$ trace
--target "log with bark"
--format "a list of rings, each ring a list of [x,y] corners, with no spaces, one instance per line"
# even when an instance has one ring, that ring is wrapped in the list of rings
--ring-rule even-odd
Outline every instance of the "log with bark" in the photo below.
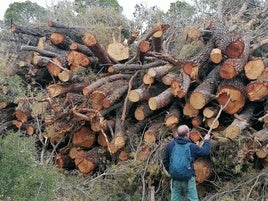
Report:
[[[248,103],[238,115],[235,115],[235,118],[232,123],[228,126],[226,128],[223,132],[223,135],[231,139],[232,139],[236,138],[239,134],[251,124],[251,120],[253,117],[254,110],[256,109],[256,103]]]
[[[245,45],[243,40],[238,36],[234,34],[229,32],[227,27],[226,27],[221,23],[215,20],[211,22],[208,28],[212,33],[212,35],[215,41],[215,46],[222,50],[223,53],[229,58],[237,58],[243,53]]]
[[[67,26],[49,21],[50,31],[45,34],[50,40],[45,39],[41,33],[34,37],[40,37],[37,46],[22,46],[22,51],[31,51],[35,52],[30,60],[20,62],[21,69],[20,76],[27,73],[30,80],[35,80],[39,69],[48,69],[54,82],[44,85],[48,96],[41,101],[47,103],[42,112],[31,112],[32,108],[25,110],[28,112],[24,118],[16,111],[9,110],[16,116],[6,116],[7,120],[2,126],[6,125],[13,120],[14,125],[21,129],[29,129],[29,133],[35,134],[35,128],[27,127],[32,125],[31,115],[39,115],[46,114],[41,128],[44,132],[44,138],[53,144],[59,143],[65,148],[56,150],[55,164],[60,168],[76,168],[84,175],[91,175],[99,168],[104,171],[103,157],[114,155],[113,159],[118,158],[117,164],[132,157],[128,147],[136,149],[135,158],[140,161],[148,161],[162,144],[168,140],[170,136],[166,135],[166,129],[174,133],[179,124],[186,124],[193,128],[190,136],[191,140],[197,144],[202,143],[202,135],[199,129],[213,131],[213,135],[219,131],[225,135],[224,139],[240,140],[240,133],[251,126],[255,129],[267,125],[267,104],[268,87],[267,82],[267,58],[256,58],[252,56],[252,48],[249,49],[250,40],[231,33],[221,24],[213,22],[206,31],[207,35],[202,35],[205,46],[201,51],[189,58],[179,59],[166,52],[162,52],[163,35],[167,29],[168,25],[156,25],[143,37],[137,43],[137,48],[135,53],[130,51],[122,57],[116,57],[114,48],[106,49],[92,33],[82,33],[80,28]],[[261,139],[253,141],[249,146],[245,146],[249,155],[258,157],[265,162],[267,158],[267,145],[266,140],[261,140],[263,136],[255,134]],[[209,160],[201,159],[195,162],[197,182],[202,183],[211,175],[212,168]],[[100,70],[97,74],[91,70],[92,65],[107,68],[108,72]],[[128,47],[137,39],[138,34],[133,32],[132,38],[128,39]],[[258,115],[251,106],[255,101],[261,109]],[[128,50],[120,41],[110,46]],[[195,36],[187,35],[195,40],[202,39],[200,33]],[[258,125],[251,124],[251,119],[260,118]],[[226,126],[225,118],[233,120],[230,125]],[[136,144],[138,138],[143,139],[140,144]],[[93,75],[86,74],[89,70]],[[83,73],[79,73],[82,68]],[[160,117],[160,121],[155,122]]]
[[[220,66],[218,65],[210,72],[201,84],[197,86],[193,92],[191,93],[189,101],[192,106],[196,109],[198,110],[201,109],[213,99],[215,98],[215,94],[218,88],[218,85],[220,81],[219,70],[220,72]]]
[[[84,44],[88,47],[99,60],[99,61],[102,65],[107,64],[112,64],[112,62],[109,57],[107,52],[106,51],[98,41],[95,36],[91,33],[86,33],[83,38],[83,40]]]
[[[201,51],[185,62],[184,63],[183,67],[183,71],[192,78],[195,79],[199,78],[198,77],[199,70],[203,67],[206,62],[207,64],[211,52],[214,47],[214,41],[211,39]]]
[[[244,49],[241,55],[237,58],[231,59],[233,58],[228,58],[221,66],[220,71],[219,73],[222,78],[227,79],[231,79],[235,77],[241,73],[244,69],[245,64],[247,63],[250,51],[250,36],[245,36],[244,38],[243,36],[244,45],[245,43]]]

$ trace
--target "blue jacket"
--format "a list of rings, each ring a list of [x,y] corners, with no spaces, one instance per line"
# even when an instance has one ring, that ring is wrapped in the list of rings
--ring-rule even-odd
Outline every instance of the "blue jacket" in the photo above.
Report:
[[[166,170],[169,172],[169,167],[171,152],[175,144],[175,141],[180,144],[182,144],[191,143],[189,147],[190,147],[191,156],[193,161],[198,157],[202,156],[206,156],[210,154],[210,141],[208,140],[204,140],[204,143],[202,147],[200,147],[188,139],[181,137],[176,137],[176,138],[168,143],[164,151],[163,156],[163,164]]]

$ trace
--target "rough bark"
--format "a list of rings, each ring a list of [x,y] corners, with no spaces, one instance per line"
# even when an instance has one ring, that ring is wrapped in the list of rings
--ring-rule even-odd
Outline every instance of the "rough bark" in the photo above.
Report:
[[[171,88],[169,88],[167,89],[158,95],[154,97],[152,97],[148,100],[148,104],[151,110],[157,110],[166,106],[170,104],[174,99],[174,97],[171,92]]]
[[[172,80],[171,83],[171,91],[174,96],[181,98],[185,97],[185,96],[188,92],[191,83],[191,79],[189,75],[187,75],[183,70],[179,75],[179,76]]]
[[[219,74],[220,66],[216,66],[207,76],[202,83],[198,85],[192,93],[191,93],[189,101],[192,106],[196,109],[201,109],[208,103],[215,98],[215,94],[217,90],[218,85],[220,80]]]
[[[230,125],[225,129],[223,133],[224,135],[225,136],[229,138],[234,139],[245,129],[252,123],[250,121],[253,116],[254,115],[252,115],[256,107],[256,104],[252,103],[251,104],[247,104],[244,108],[236,117]]]
[[[60,32],[55,32],[50,35],[50,39],[51,43],[60,48],[60,49],[69,50],[70,46],[73,42],[69,37],[65,36],[65,34]]]
[[[80,52],[88,56],[89,57],[90,57],[94,56],[93,52],[86,46],[78,43],[77,42],[73,42],[70,46],[70,48],[69,46],[70,50],[72,50]]]
[[[125,74],[117,74],[109,76],[108,76],[100,79],[94,82],[83,89],[83,92],[84,96],[88,96],[89,95],[96,89],[102,85],[107,82],[111,82],[115,80],[124,79],[130,79],[131,75]]]
[[[86,33],[84,37],[83,36],[83,41],[86,46],[89,47],[89,48],[99,60],[99,61],[102,65],[107,64],[112,64],[112,62],[109,57],[106,51],[105,50],[98,41],[94,35],[90,33]]]
[[[212,32],[213,38],[214,38],[216,47],[217,47],[222,50],[223,53],[229,58],[237,58],[243,53],[245,44],[244,45],[244,41],[238,36],[229,32],[227,28],[222,24],[218,22],[215,21],[210,24],[209,28]]]
[[[103,102],[106,97],[110,95],[117,89],[121,87],[127,86],[127,82],[124,80],[116,80],[112,82],[108,82],[101,86],[95,90],[90,94],[90,98],[92,103],[92,105],[91,105],[93,109],[99,110],[103,108]]]
[[[237,58],[232,59],[230,58],[228,59],[221,65],[220,72],[219,72],[221,77],[225,79],[231,79],[235,77],[241,73],[244,69],[245,64],[247,63],[250,51],[250,40],[249,36],[245,36],[247,37],[243,37],[244,45],[245,43],[244,49],[241,55]]]
[[[197,79],[199,70],[200,69],[204,66],[205,63],[207,63],[210,56],[210,54],[213,48],[214,48],[214,44],[213,40],[210,40],[202,50],[197,54],[185,62],[184,63],[183,67],[183,71],[192,78],[195,79]]]
[[[170,129],[175,128],[179,123],[182,119],[182,112],[180,107],[178,107],[178,104],[175,100],[174,102],[168,110],[167,114],[165,116],[165,126]]]

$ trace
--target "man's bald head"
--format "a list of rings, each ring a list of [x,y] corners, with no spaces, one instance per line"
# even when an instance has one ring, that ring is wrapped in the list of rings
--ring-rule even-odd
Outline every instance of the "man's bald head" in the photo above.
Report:
[[[188,126],[186,125],[183,125],[179,126],[177,130],[178,132],[178,136],[183,137],[187,137],[185,136],[189,137],[187,135],[189,134],[190,130]]]

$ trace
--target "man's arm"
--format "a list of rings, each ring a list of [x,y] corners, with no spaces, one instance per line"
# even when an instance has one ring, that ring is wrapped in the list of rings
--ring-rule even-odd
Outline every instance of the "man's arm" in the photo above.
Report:
[[[205,156],[206,156],[210,154],[210,146],[211,148],[210,139],[211,137],[208,133],[207,136],[206,134],[204,138],[204,142],[202,146],[203,147],[200,147],[194,144],[193,150],[194,152],[194,157]]]

